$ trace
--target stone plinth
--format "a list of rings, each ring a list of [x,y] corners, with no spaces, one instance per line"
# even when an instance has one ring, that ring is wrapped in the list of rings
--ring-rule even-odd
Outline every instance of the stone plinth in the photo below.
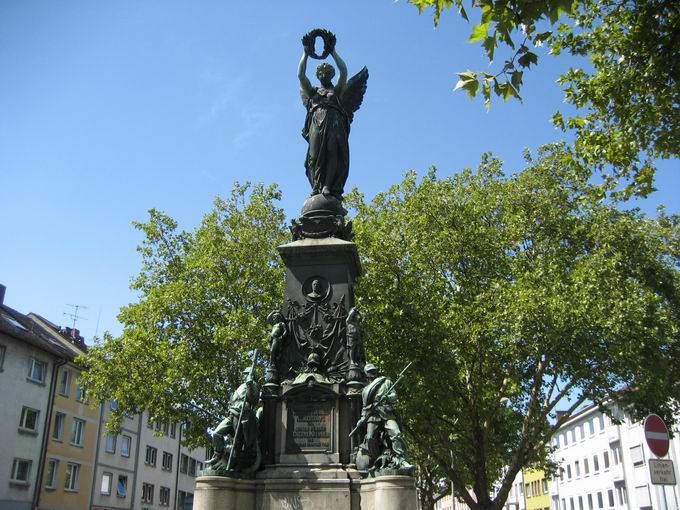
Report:
[[[417,510],[417,500],[414,477],[405,476],[390,476],[362,479],[356,470],[330,467],[315,467],[282,466],[260,472],[255,480],[242,480],[226,478],[201,476],[197,478],[194,496],[194,510]]]

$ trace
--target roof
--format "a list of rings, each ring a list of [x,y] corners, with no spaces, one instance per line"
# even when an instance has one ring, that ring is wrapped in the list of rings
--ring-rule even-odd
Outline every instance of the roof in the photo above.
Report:
[[[71,361],[79,354],[75,349],[70,348],[52,337],[41,327],[34,321],[25,315],[3,304],[0,307],[0,332],[20,341],[42,350],[56,357]]]
[[[58,341],[73,351],[78,355],[83,354],[87,351],[87,347],[83,338],[77,329],[67,328],[62,327],[54,323],[34,312],[30,312],[27,317],[38,325],[45,333]]]

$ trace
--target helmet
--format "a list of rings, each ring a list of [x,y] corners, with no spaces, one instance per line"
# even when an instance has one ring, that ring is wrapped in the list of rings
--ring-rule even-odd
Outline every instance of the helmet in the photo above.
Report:
[[[370,363],[367,363],[364,367],[364,372],[367,373],[373,371],[373,372],[377,372],[377,367],[374,365]]]

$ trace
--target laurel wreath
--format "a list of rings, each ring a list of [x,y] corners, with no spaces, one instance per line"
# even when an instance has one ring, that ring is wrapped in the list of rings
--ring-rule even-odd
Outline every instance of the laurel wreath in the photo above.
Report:
[[[333,33],[325,29],[313,29],[302,37],[302,43],[306,54],[315,59],[322,60],[328,57],[333,52],[336,42],[336,38]],[[324,49],[321,55],[316,54],[315,47],[315,42],[317,37],[321,37],[324,42]]]

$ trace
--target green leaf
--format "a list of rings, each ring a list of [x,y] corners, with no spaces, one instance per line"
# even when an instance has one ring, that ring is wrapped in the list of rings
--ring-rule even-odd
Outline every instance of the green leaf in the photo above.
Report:
[[[531,64],[537,64],[538,60],[538,56],[534,53],[529,51],[524,54],[518,59],[518,64],[523,67],[529,68]]]
[[[493,61],[495,49],[497,48],[497,42],[496,37],[494,32],[494,36],[486,37],[482,45],[486,51],[489,61]]]
[[[511,75],[511,83],[518,91],[522,84],[522,82],[523,72],[521,71],[514,71]]]
[[[488,37],[489,23],[481,23],[474,26],[472,33],[468,40],[470,42],[476,42],[481,41]]]

